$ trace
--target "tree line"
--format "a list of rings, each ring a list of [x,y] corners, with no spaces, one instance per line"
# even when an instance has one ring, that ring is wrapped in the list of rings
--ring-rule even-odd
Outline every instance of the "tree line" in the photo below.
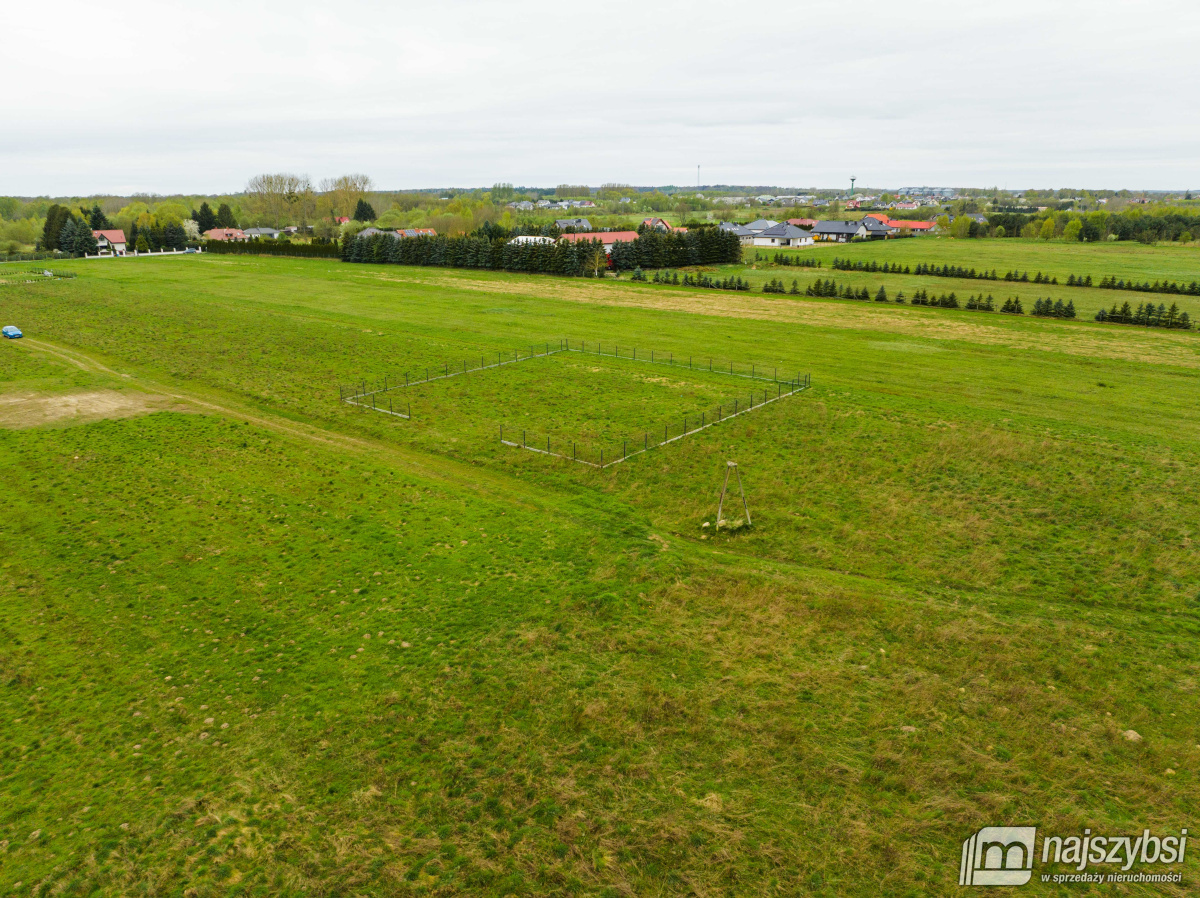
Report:
[[[1181,312],[1174,302],[1168,310],[1162,302],[1156,307],[1153,303],[1139,304],[1136,310],[1131,309],[1130,303],[1126,301],[1119,307],[1114,303],[1110,310],[1101,309],[1096,314],[1094,320],[1101,322],[1187,330],[1193,329],[1194,324],[1187,312]]]
[[[830,265],[836,270],[922,275],[935,277],[1043,284],[1059,286],[1058,278],[1038,271],[1031,277],[1027,271],[1007,271],[1001,276],[996,268],[990,271],[958,266],[920,263],[912,267],[897,264],[835,258]],[[1064,286],[1134,291],[1139,292],[1200,296],[1200,282],[1181,283],[1172,281],[1139,282],[1107,276],[1094,283],[1092,275],[1069,274]]]
[[[1200,283],[1194,281],[1189,284],[1182,284],[1175,282],[1160,281],[1150,282],[1136,282],[1132,280],[1128,281],[1114,277],[1104,277],[1097,286],[1102,289],[1127,290],[1137,292],[1200,296]]]
[[[204,251],[215,254],[258,255],[306,257],[340,258],[342,250],[337,241],[324,243],[298,244],[282,240],[270,241],[209,241]]]
[[[740,263],[742,259],[741,241],[736,235],[713,226],[706,226],[682,232],[664,233],[654,228],[640,227],[636,240],[613,243],[611,254],[612,267],[616,270],[675,268],[692,266]]]
[[[503,270],[571,276],[594,276],[608,266],[603,246],[599,240],[584,242],[561,241],[554,243],[512,243],[503,238],[490,239],[471,236],[425,236],[401,238],[389,233],[347,238],[341,246],[341,259],[347,262],[393,264]]]
[[[767,260],[776,265],[814,268],[818,268],[822,267],[822,260],[807,256],[778,252],[771,259]],[[765,260],[761,253],[756,251],[755,258],[755,262],[760,262]]]
[[[616,270],[658,269],[740,261],[741,248],[737,236],[711,227],[666,234],[646,228],[634,240],[614,243],[609,257],[600,240],[512,243],[512,234],[501,227],[490,224],[467,236],[424,236],[412,238],[399,238],[389,233],[347,239],[341,247],[344,261],[491,269],[577,276],[597,276],[610,267]]]
[[[1061,299],[1052,302],[1050,298],[1043,299],[1039,297],[1035,302],[1031,314],[1036,317],[1067,319],[1076,319],[1076,311],[1072,300],[1064,304]]]
[[[681,279],[679,272],[655,272],[652,279],[648,279],[641,268],[635,268],[631,276],[631,280],[637,282],[652,282],[656,284],[678,285],[688,287],[692,287],[738,291],[749,291],[750,283],[740,277],[715,278],[702,273],[693,274],[685,272]]]

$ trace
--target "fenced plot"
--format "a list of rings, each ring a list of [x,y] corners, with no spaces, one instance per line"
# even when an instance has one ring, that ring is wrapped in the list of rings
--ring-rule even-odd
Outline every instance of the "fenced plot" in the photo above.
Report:
[[[596,468],[606,468],[779,401],[810,387],[810,375],[782,372],[775,367],[610,344],[562,340],[406,371],[341,388],[342,402],[411,421],[416,414],[422,421],[482,436],[489,420],[503,445],[555,456]],[[499,377],[486,374],[504,368]],[[482,379],[468,376],[485,371]]]

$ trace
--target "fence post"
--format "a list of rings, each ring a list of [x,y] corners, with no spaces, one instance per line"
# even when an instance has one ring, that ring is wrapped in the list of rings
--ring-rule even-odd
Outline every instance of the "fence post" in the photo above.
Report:
[[[522,447],[525,448],[527,447],[526,438],[526,432],[523,428],[522,435]]]
[[[500,428],[500,439],[503,443],[503,426],[501,423]]]
[[[572,457],[573,461],[576,460],[576,443],[577,442],[573,441],[572,446]]]
[[[623,440],[623,448],[622,457],[623,459],[627,457],[627,440]]]
[[[411,421],[411,402],[407,400],[406,406],[407,404],[407,416]]]
[[[644,432],[644,451],[648,451],[648,432]]]

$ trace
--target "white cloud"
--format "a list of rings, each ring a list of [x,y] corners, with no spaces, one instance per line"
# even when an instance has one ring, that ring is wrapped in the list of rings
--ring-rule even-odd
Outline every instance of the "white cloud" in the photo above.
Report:
[[[118,8],[66,2],[8,10],[0,74],[10,89],[0,121],[0,194],[234,191],[261,170],[296,170],[317,177],[364,170],[382,187],[579,182],[692,183],[699,162],[704,183],[840,185],[853,173],[863,186],[917,183],[1027,186],[1190,187],[1200,183],[1200,128],[1185,99],[1200,77],[1200,59],[1189,44],[1200,29],[1200,8],[1184,2],[1011,2],[991,6],[924,0],[886,7],[811,2],[749,7],[720,2],[662,3],[613,2],[600,7],[541,2],[340,3],[239,4],[218,1],[205,4],[125,4]]]

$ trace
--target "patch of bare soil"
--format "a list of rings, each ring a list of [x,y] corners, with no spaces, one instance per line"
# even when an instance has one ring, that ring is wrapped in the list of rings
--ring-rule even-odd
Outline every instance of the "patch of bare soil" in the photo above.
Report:
[[[85,423],[102,419],[127,417],[175,407],[175,401],[168,397],[144,393],[108,390],[60,394],[15,393],[0,396],[0,427],[8,429],[22,429],[50,425]]]

